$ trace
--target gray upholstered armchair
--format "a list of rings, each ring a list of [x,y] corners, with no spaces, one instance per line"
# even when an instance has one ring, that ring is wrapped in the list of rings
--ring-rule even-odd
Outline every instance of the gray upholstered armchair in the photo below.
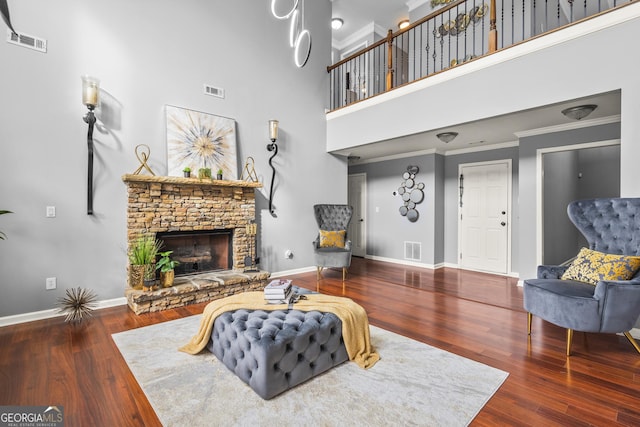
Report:
[[[350,265],[352,253],[351,246],[351,242],[347,237],[347,229],[352,217],[353,210],[351,206],[338,204],[318,204],[314,206],[314,213],[319,229],[318,235],[313,242],[314,254],[317,270],[318,280],[324,268],[342,268],[343,280],[346,279],[347,270]]]
[[[601,255],[600,261],[578,256],[571,266],[538,266],[537,279],[524,280],[524,307],[528,313],[528,333],[531,334],[532,316],[537,316],[547,321],[567,329],[566,355],[570,355],[573,331],[608,333],[623,333],[640,354],[640,347],[629,333],[640,315],[640,275],[634,265],[630,267],[625,258]],[[568,214],[571,220],[586,238],[590,249],[601,253],[632,256],[640,256],[640,198],[609,198],[574,201],[568,207]],[[596,275],[591,277],[593,283],[586,283],[582,280],[571,280],[573,271],[582,279],[581,274],[588,274],[591,266],[607,267],[598,269]],[[619,276],[619,271],[626,270],[627,280],[602,280],[603,276],[610,278],[614,268]],[[589,249],[583,249],[580,254],[587,253]],[[615,266],[606,263],[618,262]],[[582,264],[577,261],[582,258]],[[637,259],[632,261],[637,264]],[[609,273],[603,274],[608,269]]]

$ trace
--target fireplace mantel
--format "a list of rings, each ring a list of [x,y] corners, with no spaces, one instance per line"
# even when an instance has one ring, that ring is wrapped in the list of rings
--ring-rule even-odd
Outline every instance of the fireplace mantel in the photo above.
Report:
[[[122,181],[126,183],[131,183],[135,182],[140,183],[156,183],[165,184],[186,185],[207,186],[230,187],[253,188],[261,188],[263,184],[257,182],[234,180],[201,179],[196,177],[190,178],[167,176],[158,176],[142,175],[126,174],[122,176]]]

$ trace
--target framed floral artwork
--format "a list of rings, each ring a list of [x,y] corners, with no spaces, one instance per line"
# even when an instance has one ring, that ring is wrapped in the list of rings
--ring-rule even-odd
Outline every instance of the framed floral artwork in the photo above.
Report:
[[[168,176],[182,176],[184,168],[189,167],[195,174],[201,168],[209,168],[214,174],[221,168],[224,179],[229,180],[237,180],[236,135],[235,120],[229,118],[183,108],[166,105],[166,115],[168,162]]]

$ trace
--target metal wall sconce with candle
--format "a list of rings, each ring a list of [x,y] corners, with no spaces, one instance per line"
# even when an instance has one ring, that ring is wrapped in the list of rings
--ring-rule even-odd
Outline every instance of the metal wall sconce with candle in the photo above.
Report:
[[[267,149],[269,152],[273,151],[272,155],[269,159],[269,164],[272,169],[272,176],[270,188],[269,201],[269,211],[273,216],[274,210],[272,206],[273,189],[275,177],[275,168],[272,163],[273,158],[277,155],[278,149],[276,142],[278,135],[278,130],[279,124],[278,120],[269,120],[269,137],[272,143],[267,145]]]
[[[87,193],[87,215],[93,215],[93,152],[94,148],[93,141],[93,131],[96,120],[94,110],[99,103],[99,86],[100,82],[97,78],[86,75],[82,77],[82,102],[89,110],[82,119],[88,124],[87,144],[88,146],[88,170]]]

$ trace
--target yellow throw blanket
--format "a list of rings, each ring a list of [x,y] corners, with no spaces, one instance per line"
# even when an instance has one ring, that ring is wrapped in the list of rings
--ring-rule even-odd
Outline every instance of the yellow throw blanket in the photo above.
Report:
[[[342,336],[350,360],[354,361],[361,367],[367,369],[371,367],[379,360],[379,356],[371,346],[368,318],[365,309],[348,298],[319,294],[306,294],[307,299],[302,299],[295,303],[294,309],[302,311],[316,311],[334,313],[342,322]],[[288,309],[288,304],[270,304],[265,301],[263,292],[246,292],[210,302],[204,309],[199,330],[189,343],[178,350],[191,354],[196,354],[205,348],[210,338],[216,317],[225,312],[241,309],[270,311]]]

